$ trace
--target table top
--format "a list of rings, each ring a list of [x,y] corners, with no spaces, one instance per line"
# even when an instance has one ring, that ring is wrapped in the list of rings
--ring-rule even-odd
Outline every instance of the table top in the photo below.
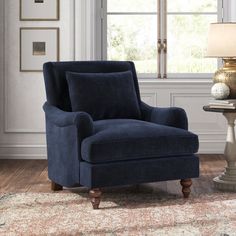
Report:
[[[210,106],[208,105],[204,106],[203,105],[203,110],[209,112],[213,112],[228,113],[236,113],[236,109],[231,109],[217,108],[210,108]]]

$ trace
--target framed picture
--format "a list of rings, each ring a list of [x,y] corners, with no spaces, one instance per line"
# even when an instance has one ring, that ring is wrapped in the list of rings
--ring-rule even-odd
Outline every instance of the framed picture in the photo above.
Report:
[[[48,61],[59,61],[59,28],[30,28],[20,28],[20,72],[41,72],[43,69],[43,64]]]
[[[25,21],[54,21],[59,20],[60,4],[60,0],[20,0],[20,20]]]

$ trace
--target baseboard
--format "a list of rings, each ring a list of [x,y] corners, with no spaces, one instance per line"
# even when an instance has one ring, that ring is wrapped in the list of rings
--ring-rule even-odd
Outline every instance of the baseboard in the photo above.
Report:
[[[46,145],[0,145],[0,159],[45,159],[47,158],[46,149]]]
[[[13,154],[11,155],[6,155],[0,156],[0,160],[2,159],[6,160],[4,159],[11,160],[43,160],[47,159],[46,155],[41,155],[33,154],[29,155],[19,154]]]
[[[224,153],[225,141],[215,140],[211,141],[213,140],[203,140],[201,141],[200,142],[199,149],[199,153],[202,154],[222,154]]]

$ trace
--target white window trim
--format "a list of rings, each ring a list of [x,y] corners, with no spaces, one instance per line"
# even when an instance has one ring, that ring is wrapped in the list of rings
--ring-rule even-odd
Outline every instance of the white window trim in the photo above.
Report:
[[[96,52],[97,48],[98,48],[95,43],[98,36],[96,34],[96,26],[97,28],[96,22],[97,18],[96,13],[97,11],[96,6],[97,8],[96,0],[76,0],[75,5],[75,40],[76,38],[75,47],[75,60],[94,60],[99,58],[96,58],[97,53]]]
[[[77,0],[76,3],[76,22],[79,23],[76,27],[76,40],[77,38],[76,46],[77,50],[76,56],[76,60],[106,60],[106,51],[107,45],[106,38],[106,31],[104,30],[107,26],[106,19],[106,1],[102,0]],[[222,20],[225,22],[229,22],[232,18],[232,10],[231,6],[236,5],[229,0],[219,0],[217,1],[222,2],[222,6],[218,3],[219,9],[218,21]],[[208,79],[212,78],[212,74],[206,73],[180,73],[172,74],[168,73],[168,79]],[[157,79],[155,74],[138,74],[139,79]],[[218,60],[218,66],[220,67],[222,64],[222,60]]]

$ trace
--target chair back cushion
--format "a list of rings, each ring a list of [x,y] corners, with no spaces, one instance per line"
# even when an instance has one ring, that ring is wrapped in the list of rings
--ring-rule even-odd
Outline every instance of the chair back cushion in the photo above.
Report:
[[[88,113],[92,116],[93,120],[114,119],[124,118],[131,119],[140,119],[141,115],[138,102],[131,71],[124,71],[126,72],[102,73],[81,73],[67,72],[66,75],[68,83],[69,89],[69,93],[72,107],[72,111],[84,111]]]
[[[44,64],[44,76],[46,91],[47,100],[50,104],[55,106],[65,111],[72,111],[71,103],[69,94],[68,85],[66,79],[66,72],[89,73],[107,73],[120,72],[131,71],[135,89],[136,94],[139,105],[140,105],[140,95],[137,77],[134,64],[133,62],[123,61],[80,61],[76,62],[72,61],[70,62],[49,62]]]

